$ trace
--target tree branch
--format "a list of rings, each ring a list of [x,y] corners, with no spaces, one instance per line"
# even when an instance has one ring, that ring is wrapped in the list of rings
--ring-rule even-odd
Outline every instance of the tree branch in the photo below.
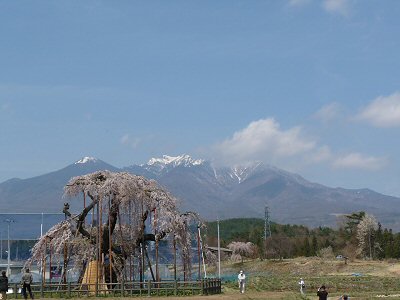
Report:
[[[99,201],[98,198],[96,200],[89,192],[87,193],[90,198],[91,198],[92,202],[85,208],[83,210],[79,216],[78,214],[77,223],[77,228],[78,232],[82,234],[82,236],[86,237],[87,238],[93,243],[95,243],[96,239],[96,238],[89,233],[84,227],[84,222],[88,214],[98,202]]]

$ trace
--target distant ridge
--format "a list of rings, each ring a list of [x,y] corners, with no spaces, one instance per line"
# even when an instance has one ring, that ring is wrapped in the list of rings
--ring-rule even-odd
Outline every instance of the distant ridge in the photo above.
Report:
[[[303,224],[310,226],[336,226],[337,216],[362,210],[375,215],[382,224],[395,230],[400,230],[398,217],[400,213],[399,198],[383,195],[368,189],[355,189],[333,188],[310,182],[298,175],[258,162],[228,167],[215,167],[210,161],[195,159],[186,154],[176,156],[165,155],[160,158],[152,158],[145,164],[117,168],[99,159],[87,156],[57,171],[27,179],[10,179],[0,184],[0,211],[5,212],[61,212],[63,203],[69,200],[72,212],[81,208],[81,201],[71,199],[67,200],[62,198],[63,188],[70,178],[99,170],[124,171],[154,179],[169,190],[179,199],[181,211],[196,211],[207,220],[250,217],[263,218],[265,204],[269,206],[272,220],[279,223]]]

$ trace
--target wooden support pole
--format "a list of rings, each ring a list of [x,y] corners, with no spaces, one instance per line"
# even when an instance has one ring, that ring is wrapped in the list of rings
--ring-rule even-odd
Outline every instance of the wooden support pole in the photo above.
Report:
[[[96,297],[98,296],[99,278],[99,270],[100,252],[99,242],[100,240],[100,235],[99,216],[99,212],[100,214],[99,207],[99,203],[98,201],[96,208],[96,222],[97,227],[96,244],[97,247],[96,248],[97,255],[96,260],[96,276],[95,293]]]
[[[174,256],[174,279],[176,282],[177,278],[177,261],[176,240],[175,233],[173,239]]]
[[[99,254],[100,254],[98,270],[100,277],[99,276],[100,282],[101,284],[104,283],[104,267],[103,269],[104,263],[104,259],[103,246],[102,242],[103,240],[102,221],[103,208],[102,207],[102,198],[100,198],[99,201],[99,225],[98,223],[99,229]],[[103,287],[102,286],[102,285],[99,286]]]
[[[201,265],[200,248],[200,233],[199,226],[198,224],[197,240],[198,259],[198,280],[202,279],[201,278]]]
[[[159,268],[159,255],[158,250],[159,252],[159,247],[157,235],[157,211],[158,210],[154,209],[154,217],[155,237],[156,235],[155,244],[155,250],[156,268],[156,281],[158,282],[160,281]]]
[[[142,220],[142,225],[141,223],[142,228],[141,245],[141,270],[140,281],[142,282],[144,281],[144,277],[145,259],[145,246],[144,242],[145,226],[145,220]],[[141,216],[145,215],[144,214],[144,204],[142,199]]]
[[[132,205],[131,201],[129,202],[128,213],[129,217],[128,218],[129,227],[130,237],[129,239],[131,242],[132,238],[132,218],[131,213],[132,209]],[[133,281],[134,275],[132,268],[132,255],[135,254],[131,252],[130,254],[129,252],[129,281]]]
[[[47,257],[46,259],[47,249],[47,237],[46,235],[45,242],[45,250],[43,264],[42,266],[43,270],[43,285],[42,283],[43,287],[44,287],[46,283],[46,263]]]
[[[151,297],[151,282],[149,278],[148,281],[148,297]]]
[[[66,284],[67,282],[67,267],[68,261],[67,263],[68,257],[68,252],[67,245],[68,244],[64,243],[64,249],[63,266],[63,283]]]
[[[108,226],[109,244],[109,269],[110,285],[113,281],[112,274],[112,245],[111,228],[111,200],[109,195],[108,202],[109,210],[109,214],[108,221],[109,219]]]
[[[87,192],[83,191],[83,200],[84,210],[86,207],[86,193]],[[84,225],[86,225],[86,217],[84,220]]]
[[[153,281],[156,281],[153,271],[151,264],[151,262],[147,251],[145,247],[144,251],[145,249],[145,253],[149,267],[152,277]]]
[[[49,279],[51,285],[52,282],[52,249],[51,240],[50,238],[49,251]]]

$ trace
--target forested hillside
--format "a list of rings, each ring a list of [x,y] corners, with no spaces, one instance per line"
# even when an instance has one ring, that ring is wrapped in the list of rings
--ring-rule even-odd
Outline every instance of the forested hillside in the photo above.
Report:
[[[250,242],[254,244],[254,257],[281,258],[291,258],[301,256],[320,256],[327,255],[334,256],[341,255],[348,258],[370,258],[374,259],[395,258],[400,258],[400,233],[394,233],[391,229],[385,228],[373,217],[363,212],[357,212],[343,217],[342,223],[337,230],[327,227],[309,228],[302,225],[286,225],[274,223],[270,223],[271,234],[265,242],[264,233],[264,220],[253,218],[239,218],[220,221],[220,237],[221,247],[227,247],[232,242]],[[217,246],[217,222],[207,222],[206,239],[209,246]]]

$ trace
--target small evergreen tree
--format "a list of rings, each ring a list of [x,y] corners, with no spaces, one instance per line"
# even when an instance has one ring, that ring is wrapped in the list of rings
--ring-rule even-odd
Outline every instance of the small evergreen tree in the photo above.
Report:
[[[317,254],[318,250],[318,243],[316,235],[314,234],[312,237],[311,253],[314,257]]]
[[[303,245],[303,252],[304,256],[308,257],[311,256],[311,248],[308,237],[307,236],[304,240]]]

